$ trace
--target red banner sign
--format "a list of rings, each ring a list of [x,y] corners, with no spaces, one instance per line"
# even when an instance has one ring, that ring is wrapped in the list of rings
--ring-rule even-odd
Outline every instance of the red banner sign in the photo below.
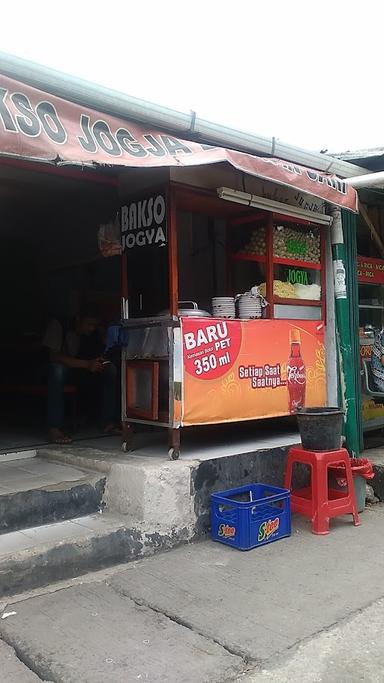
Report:
[[[92,110],[43,92],[0,74],[0,154],[27,159],[73,162],[87,164],[102,164],[138,167],[191,166],[227,162],[240,171],[307,193],[344,208],[357,212],[357,193],[353,188],[335,176],[277,159],[257,157],[252,155],[227,149],[204,145],[181,139],[157,130],[147,129],[142,125]]]
[[[358,256],[357,260],[358,276],[358,281],[362,283],[379,284],[384,284],[384,260],[367,257]]]

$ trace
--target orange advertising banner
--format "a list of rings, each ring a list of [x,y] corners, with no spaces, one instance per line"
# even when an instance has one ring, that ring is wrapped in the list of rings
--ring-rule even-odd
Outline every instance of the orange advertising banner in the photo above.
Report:
[[[255,320],[220,320],[203,318],[197,319],[183,317],[181,321],[183,352],[183,425],[208,424],[246,420],[294,414],[297,408],[326,405],[326,378],[324,336],[324,325],[321,321]]]

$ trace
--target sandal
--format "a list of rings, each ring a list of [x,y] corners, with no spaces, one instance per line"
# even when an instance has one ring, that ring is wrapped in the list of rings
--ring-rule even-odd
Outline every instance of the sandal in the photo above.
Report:
[[[54,428],[50,430],[49,435],[49,443],[55,444],[58,445],[68,445],[72,444],[72,440],[69,436],[65,435],[62,431],[56,428]]]
[[[121,436],[122,434],[122,429],[115,425],[111,424],[106,426],[103,430],[103,434],[106,436]]]

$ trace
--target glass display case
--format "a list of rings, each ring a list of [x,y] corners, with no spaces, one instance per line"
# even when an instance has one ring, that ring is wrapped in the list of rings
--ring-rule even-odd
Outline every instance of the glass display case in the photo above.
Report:
[[[261,294],[266,298],[269,304],[266,313],[266,317],[321,320],[324,312],[323,269],[323,245],[322,230],[318,226],[274,214],[260,214],[249,223],[236,221],[232,222],[228,240],[231,264],[229,289],[234,294],[248,291],[252,286],[257,285]]]

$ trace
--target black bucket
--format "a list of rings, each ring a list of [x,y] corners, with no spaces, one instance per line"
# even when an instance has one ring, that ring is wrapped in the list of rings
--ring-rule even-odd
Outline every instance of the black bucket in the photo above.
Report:
[[[331,407],[316,407],[314,408],[303,408],[297,410],[298,425],[303,448],[306,450],[319,451],[328,451],[341,449],[341,442],[344,412],[342,409]]]

